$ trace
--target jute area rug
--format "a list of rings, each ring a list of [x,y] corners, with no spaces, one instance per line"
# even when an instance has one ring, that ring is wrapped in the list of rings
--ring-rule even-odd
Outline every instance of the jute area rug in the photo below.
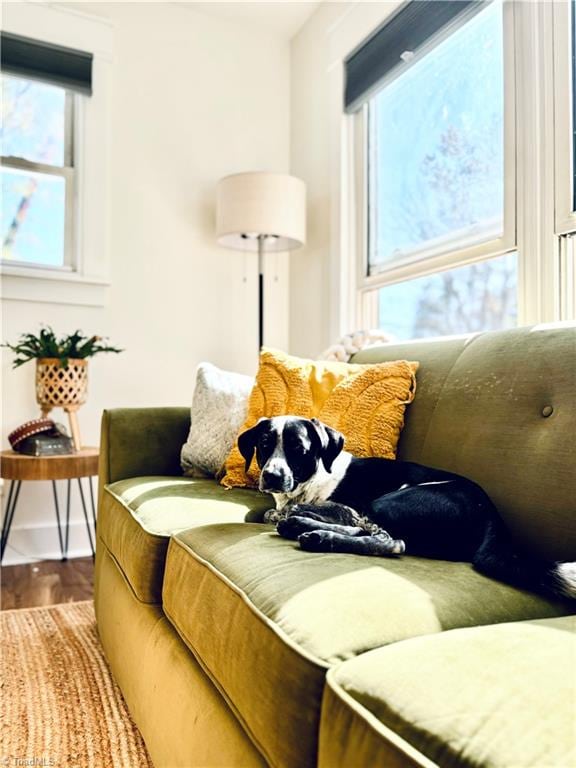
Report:
[[[129,714],[119,689],[113,680],[104,658],[97,634],[92,603],[87,601],[41,608],[1,611],[0,618],[2,649],[1,676],[2,693],[2,725],[0,743],[0,766],[50,766],[65,768],[153,768],[143,742]]]

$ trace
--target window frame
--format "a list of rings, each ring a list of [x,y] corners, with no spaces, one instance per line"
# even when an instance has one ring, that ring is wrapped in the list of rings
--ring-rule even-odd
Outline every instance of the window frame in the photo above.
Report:
[[[572,44],[573,14],[571,0],[558,0],[552,4],[553,22],[554,88],[555,135],[555,175],[556,185],[555,232],[559,235],[568,234],[576,231],[576,207],[574,203],[576,192],[574,188],[574,143],[573,134],[574,108],[573,103],[575,95],[574,90],[576,86],[572,81]],[[567,93],[572,94],[572,99],[565,98]]]
[[[369,243],[368,176],[369,149],[368,134],[368,102],[354,115],[349,115],[352,150],[350,157],[355,203],[351,212],[353,222],[356,292],[355,327],[376,327],[378,323],[378,289],[390,285],[483,261],[517,250],[516,192],[517,186],[517,124],[514,8],[512,3],[503,2],[504,118],[504,190],[503,231],[500,237],[487,240],[471,237],[465,240],[442,243],[415,250],[402,258],[390,261],[382,271],[372,275],[368,274]],[[419,50],[410,63],[418,61],[427,55],[431,48],[466,24],[479,11],[473,10],[464,14]],[[394,77],[382,83],[381,88]],[[518,291],[519,305],[521,292]]]
[[[563,235],[560,239],[560,271],[561,275],[560,306],[560,320],[568,321],[576,319],[576,233],[571,234]]]
[[[56,266],[15,259],[4,259],[0,253],[0,263],[3,268],[7,267],[37,270],[49,270],[53,272],[76,272],[78,253],[76,245],[77,217],[76,171],[77,166],[74,149],[77,142],[76,133],[77,94],[61,86],[65,93],[64,112],[64,161],[62,166],[41,163],[17,156],[0,155],[0,167],[33,173],[50,177],[59,177],[65,179],[64,228],[64,248],[62,264]],[[2,77],[9,77],[30,82],[37,82],[30,78],[2,73]]]

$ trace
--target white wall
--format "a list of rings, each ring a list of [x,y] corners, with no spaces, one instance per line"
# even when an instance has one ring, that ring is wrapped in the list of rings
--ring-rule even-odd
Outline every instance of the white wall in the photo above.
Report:
[[[109,165],[111,282],[105,307],[88,307],[4,300],[2,338],[11,341],[46,322],[62,333],[77,329],[105,335],[126,351],[120,355],[103,355],[90,362],[90,396],[79,417],[84,444],[98,444],[101,409],[125,406],[187,405],[191,398],[195,365],[206,359],[229,369],[253,373],[257,358],[257,257],[223,249],[214,243],[215,184],[222,175],[247,170],[289,171],[289,42],[246,23],[218,18],[170,3],[82,4],[80,10],[109,18],[114,29]],[[58,554],[50,484],[23,484],[6,563]],[[34,364],[11,371],[12,355],[3,349],[3,446],[8,447],[6,436],[15,426],[39,414],[34,395]],[[285,255],[268,259],[267,300],[269,331],[267,343],[286,348],[288,321],[288,270]],[[73,507],[72,555],[87,551],[78,503]],[[63,412],[53,412],[64,421]]]
[[[306,246],[292,254],[290,260],[290,349],[295,354],[316,358],[330,342],[329,319],[330,217],[330,177],[328,64],[329,60],[329,32],[331,24],[343,14],[349,3],[323,3],[291,41],[291,172],[306,181],[308,201],[308,229]]]
[[[356,329],[347,307],[346,250],[346,229],[341,201],[345,193],[342,184],[345,163],[347,120],[343,113],[343,64],[345,57],[371,33],[398,5],[397,0],[369,2],[323,3],[291,41],[291,171],[306,182],[309,196],[309,229],[307,246],[290,257],[290,348],[293,353],[314,357],[341,335]]]

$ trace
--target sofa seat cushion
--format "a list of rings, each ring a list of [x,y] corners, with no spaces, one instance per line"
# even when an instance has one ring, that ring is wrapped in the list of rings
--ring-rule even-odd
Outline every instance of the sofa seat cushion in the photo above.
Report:
[[[200,527],[177,534],[171,540],[164,579],[163,606],[168,617],[233,708],[270,764],[286,767],[315,764],[321,697],[328,666],[380,646],[419,635],[436,633],[448,628],[569,613],[569,605],[551,602],[479,575],[467,564],[414,558],[380,559],[350,555],[304,552],[294,543],[280,538],[271,526],[232,524]]]
[[[162,582],[169,537],[172,533],[211,522],[241,522],[245,520],[261,520],[263,513],[274,504],[268,495],[248,490],[226,490],[217,481],[161,476],[144,476],[119,481],[105,486],[99,510],[98,535],[120,567],[138,599],[147,603],[161,603]]]
[[[576,704],[576,616],[549,620],[511,623],[453,631],[426,638],[417,638],[369,652],[334,668],[328,674],[322,711],[319,768],[371,768],[376,765],[437,764],[449,766],[548,768],[576,765],[576,731],[573,724]]]

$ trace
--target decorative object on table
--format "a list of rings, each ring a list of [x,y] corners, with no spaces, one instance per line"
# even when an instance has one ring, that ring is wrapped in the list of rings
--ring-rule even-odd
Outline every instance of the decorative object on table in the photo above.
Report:
[[[98,448],[84,448],[70,455],[28,456],[12,451],[3,451],[0,455],[0,477],[11,481],[2,525],[0,549],[0,563],[6,548],[23,481],[35,481],[48,480],[52,482],[58,535],[62,561],[68,558],[70,510],[71,502],[71,484],[73,479],[77,481],[86,528],[91,551],[94,558],[94,547],[87,507],[85,492],[82,483],[82,478],[88,478],[88,483],[93,525],[96,529],[96,513],[92,477],[98,475],[99,452]],[[66,514],[64,528],[61,524],[60,510],[56,480],[67,480]]]
[[[246,417],[250,393],[254,384],[254,377],[222,370],[209,363],[201,363],[198,367],[191,411],[191,425],[188,438],[181,451],[181,463],[184,473],[190,476],[215,476],[220,472]]]
[[[36,394],[37,402],[41,405],[43,415],[47,415],[53,407],[77,408],[85,403],[87,397],[88,377],[88,361],[84,359],[71,359],[65,364],[56,358],[39,358],[36,362]]]
[[[86,402],[88,379],[88,358],[100,353],[109,352],[119,353],[124,350],[105,345],[101,336],[86,337],[78,330],[71,334],[58,339],[51,327],[44,327],[37,335],[29,333],[22,334],[16,344],[2,344],[17,355],[12,367],[16,368],[31,360],[36,359],[36,400],[41,407],[42,417],[46,417],[54,407],[62,407],[68,415],[74,445],[77,451],[81,446],[80,435],[76,413],[79,407]]]
[[[54,424],[53,420],[42,418],[36,419],[24,423],[15,429],[8,435],[8,439],[13,450],[17,450],[17,446],[21,441],[34,435],[45,431],[52,428]]]
[[[239,432],[243,432],[254,426],[260,418],[291,414],[307,418],[317,418],[344,434],[346,450],[359,457],[377,456],[394,460],[397,445],[404,422],[405,407],[414,399],[416,388],[416,372],[420,363],[402,360],[368,365],[315,361],[294,357],[282,352],[265,348],[261,351],[259,368],[249,402],[247,419]],[[254,460],[246,472],[245,462],[236,442],[225,463],[226,473],[221,483],[228,487],[257,487],[259,471]]]
[[[42,418],[27,422],[11,432],[8,437],[13,450],[19,453],[32,456],[42,456],[65,455],[74,453],[75,449],[72,439],[68,435],[64,426],[56,423],[49,419]]]
[[[257,251],[259,275],[259,349],[264,344],[264,252],[284,252],[298,248],[306,243],[306,190],[304,182],[297,178],[286,174],[259,172],[246,172],[225,177],[218,183],[217,198],[217,242],[224,246],[244,251]]]

